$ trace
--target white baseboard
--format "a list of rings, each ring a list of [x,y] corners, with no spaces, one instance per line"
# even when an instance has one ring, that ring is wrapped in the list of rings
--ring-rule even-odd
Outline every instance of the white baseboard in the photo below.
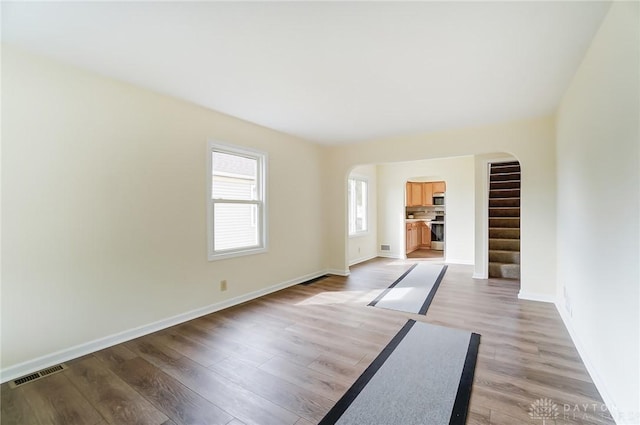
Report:
[[[445,263],[450,264],[469,265],[474,265],[476,264],[472,261],[459,259],[452,258],[454,259],[446,258],[445,261]]]
[[[473,279],[484,279],[484,280],[488,279],[488,277],[486,273],[478,274],[480,273],[474,273],[472,276]]]
[[[378,256],[379,257],[395,259],[404,259],[405,257],[401,255],[400,255],[385,251],[378,251],[377,257]]]
[[[315,278],[329,274],[339,274],[332,270],[324,270],[319,272],[309,274],[226,300],[180,314],[158,321],[84,343],[17,364],[0,370],[0,382],[3,383],[48,367],[86,355],[169,327],[209,314],[234,306]],[[348,271],[341,276],[348,275]]]
[[[543,294],[535,293],[525,292],[521,290],[518,294],[518,298],[524,300],[536,301],[541,302],[556,303],[556,297],[552,295]]]
[[[353,260],[349,262],[349,266],[353,266],[353,265],[361,263],[372,259],[377,257],[377,255],[370,255],[372,256],[367,256],[358,258]]]
[[[333,269],[326,269],[324,274],[329,274],[341,276],[349,276],[350,274],[350,270],[346,269],[347,270]]]
[[[613,398],[604,381],[599,374],[585,348],[572,325],[571,320],[566,311],[556,301],[555,305],[566,328],[589,374],[600,394],[604,402],[616,423],[622,423],[618,421],[617,414],[618,410]]]

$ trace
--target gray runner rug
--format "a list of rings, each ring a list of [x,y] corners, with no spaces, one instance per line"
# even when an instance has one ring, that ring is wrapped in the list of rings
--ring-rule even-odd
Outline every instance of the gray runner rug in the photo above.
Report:
[[[383,308],[419,314],[426,314],[428,308],[447,269],[446,265],[422,263],[416,263],[368,305]]]
[[[387,346],[322,420],[318,425],[465,425],[480,338],[479,334],[409,320]]]

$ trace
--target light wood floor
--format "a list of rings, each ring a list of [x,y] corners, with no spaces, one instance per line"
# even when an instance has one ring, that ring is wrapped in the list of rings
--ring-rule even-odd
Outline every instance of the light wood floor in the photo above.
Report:
[[[442,262],[444,261],[444,251],[425,249],[419,249],[406,255],[410,259],[423,259],[438,260]]]
[[[220,312],[68,362],[68,370],[14,389],[1,386],[1,425],[62,424],[100,425],[109,424],[255,424],[259,425],[314,424],[321,419],[409,318],[446,326],[474,331],[482,335],[467,424],[541,424],[542,420],[529,417],[531,403],[544,397],[558,404],[559,418],[553,424],[614,424],[609,416],[600,412],[602,401],[554,307],[549,304],[517,300],[518,282],[471,279],[472,267],[451,264],[426,316],[407,314],[365,306],[415,261],[376,259],[352,268],[351,277],[329,277],[309,285],[299,285],[225,311]],[[565,418],[565,404],[572,409]],[[575,409],[575,404],[591,407]]]

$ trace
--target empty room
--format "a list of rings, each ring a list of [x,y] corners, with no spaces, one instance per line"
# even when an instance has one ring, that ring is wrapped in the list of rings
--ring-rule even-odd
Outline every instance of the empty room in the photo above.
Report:
[[[7,425],[223,424],[228,425],[419,425],[605,424],[640,425],[640,3],[636,1],[505,2],[1,2],[0,424]]]

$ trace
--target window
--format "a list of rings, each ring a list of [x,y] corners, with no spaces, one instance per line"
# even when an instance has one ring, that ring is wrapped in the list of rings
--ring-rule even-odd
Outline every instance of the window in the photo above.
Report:
[[[208,258],[211,260],[265,252],[267,247],[265,190],[266,186],[266,154],[248,149],[214,143],[209,143],[208,159]]]
[[[368,231],[368,181],[362,178],[349,178],[348,183],[349,235],[355,235],[359,233],[364,233]]]

